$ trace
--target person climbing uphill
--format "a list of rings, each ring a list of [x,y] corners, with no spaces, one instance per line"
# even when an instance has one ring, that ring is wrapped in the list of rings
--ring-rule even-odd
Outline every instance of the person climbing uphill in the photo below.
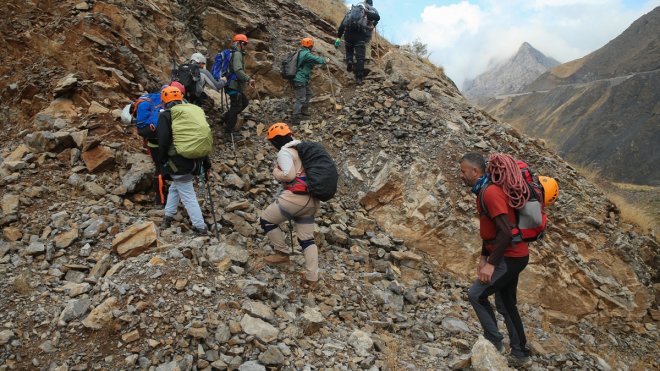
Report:
[[[269,264],[284,264],[290,261],[289,256],[291,252],[286,245],[284,233],[278,226],[288,220],[293,220],[298,241],[303,251],[305,262],[303,285],[314,289],[319,279],[318,256],[318,249],[314,239],[315,215],[318,211],[320,206],[320,201],[308,193],[306,182],[305,170],[296,147],[301,142],[293,138],[293,134],[288,125],[284,123],[275,123],[267,130],[267,139],[278,152],[276,163],[272,172],[275,179],[282,183],[284,190],[277,196],[276,200],[263,211],[260,218],[260,224],[270,241],[275,253],[264,258],[265,262]]]
[[[193,186],[193,177],[205,171],[207,180],[210,172],[210,165],[208,154],[212,147],[212,142],[210,128],[205,118],[204,111],[196,105],[183,103],[183,93],[178,88],[170,86],[163,89],[161,93],[161,99],[165,110],[160,113],[158,120],[158,127],[157,131],[160,160],[163,174],[167,174],[172,179],[165,207],[165,213],[161,228],[169,228],[177,212],[179,200],[183,203],[191,220],[193,232],[199,235],[207,235],[208,231]]]
[[[248,106],[249,102],[245,94],[245,85],[248,84],[255,87],[255,80],[248,76],[245,70],[245,63],[244,59],[245,51],[249,42],[247,36],[243,34],[237,34],[232,39],[232,50],[230,66],[230,72],[236,75],[236,79],[231,80],[225,90],[230,98],[230,107],[223,117],[223,121],[225,125],[224,131],[228,134],[235,131],[239,114]]]
[[[371,41],[373,27],[381,19],[378,13],[368,1],[361,4],[353,5],[342,20],[338,29],[337,38],[334,44],[335,48],[340,48],[342,35],[345,39],[347,71],[353,71],[354,73],[357,85],[362,85],[364,78],[364,67],[366,55],[366,44]]]
[[[515,185],[525,185],[517,165],[511,156],[500,154],[490,156],[487,169],[485,160],[481,154],[472,152],[464,155],[459,161],[462,180],[477,197],[477,209],[480,214],[480,235],[483,240],[480,259],[477,269],[477,279],[469,289],[468,296],[484,331],[484,337],[491,342],[500,352],[504,350],[502,342],[503,336],[498,329],[497,321],[488,297],[494,294],[497,311],[504,317],[509,335],[512,361],[520,365],[531,364],[530,352],[527,348],[524,327],[517,308],[517,287],[520,274],[528,264],[529,258],[527,242],[512,243],[512,225],[516,223],[514,206],[519,207],[525,202],[524,197],[513,199],[504,191],[513,189],[519,194],[523,194],[522,189],[516,189]],[[492,180],[490,174],[496,173],[501,174],[501,168],[506,171],[507,177],[498,176],[497,183]],[[486,205],[487,215],[482,209],[481,204]]]
[[[308,37],[301,39],[301,46],[298,55],[296,75],[292,81],[293,88],[295,96],[295,102],[293,110],[292,125],[299,125],[302,116],[310,117],[309,108],[309,102],[313,93],[310,86],[311,73],[315,65],[319,64],[323,65],[327,63],[327,59],[314,55],[311,51],[314,46],[314,39]]]

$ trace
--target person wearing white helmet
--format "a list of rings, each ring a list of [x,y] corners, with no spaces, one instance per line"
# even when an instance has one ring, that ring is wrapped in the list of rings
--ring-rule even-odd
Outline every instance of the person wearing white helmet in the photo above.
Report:
[[[202,53],[196,52],[191,55],[190,62],[199,65],[200,75],[201,78],[197,82],[197,91],[202,92],[205,86],[209,86],[214,90],[219,91],[224,87],[226,82],[226,78],[222,77],[219,81],[215,79],[211,73],[206,67],[206,58]]]

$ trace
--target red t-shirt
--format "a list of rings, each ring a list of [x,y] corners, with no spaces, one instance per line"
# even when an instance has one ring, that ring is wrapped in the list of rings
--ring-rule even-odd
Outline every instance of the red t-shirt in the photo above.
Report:
[[[487,241],[496,239],[496,226],[492,219],[503,214],[507,214],[510,223],[515,225],[515,211],[508,203],[507,197],[501,187],[491,183],[482,194],[486,208],[491,218],[482,213],[480,202],[477,196],[477,209],[480,214],[480,235],[482,239]],[[509,257],[523,257],[529,255],[527,242],[522,242],[514,245],[510,245],[505,249],[504,256]],[[486,249],[489,253],[493,253],[494,243],[486,243]]]

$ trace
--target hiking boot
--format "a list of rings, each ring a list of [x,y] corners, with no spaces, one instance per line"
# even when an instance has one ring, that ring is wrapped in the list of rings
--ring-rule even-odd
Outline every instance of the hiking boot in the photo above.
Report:
[[[362,77],[358,77],[357,79],[356,77],[356,85],[363,85],[364,82]]]
[[[290,259],[288,254],[286,254],[277,252],[274,254],[264,257],[263,261],[264,260],[267,264],[272,265],[284,264],[289,263]]]
[[[301,115],[306,117],[310,117],[312,115],[309,112],[309,107],[303,107],[301,110]]]
[[[299,125],[301,120],[301,116],[299,115],[293,115],[291,119],[291,124],[295,126],[295,125]]]
[[[174,218],[169,216],[165,216],[163,220],[160,225],[160,228],[163,229],[167,229],[171,227],[172,222]]]
[[[509,363],[511,366],[518,367],[527,367],[533,364],[532,360],[530,356],[518,356],[511,354],[509,356]]]
[[[194,226],[191,229],[194,233],[200,236],[207,236],[208,234],[208,230],[206,227],[202,227],[198,228]]]
[[[353,70],[353,65],[352,63],[348,63],[346,68],[348,72],[352,72]]]

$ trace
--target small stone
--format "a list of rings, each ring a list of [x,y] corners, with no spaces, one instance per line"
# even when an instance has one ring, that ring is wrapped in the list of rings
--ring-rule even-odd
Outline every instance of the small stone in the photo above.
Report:
[[[188,335],[194,338],[201,339],[205,339],[208,335],[208,331],[206,327],[192,327],[188,329]]]
[[[122,335],[122,340],[126,343],[130,343],[136,341],[140,339],[140,335],[138,330],[136,329],[134,330]]]

